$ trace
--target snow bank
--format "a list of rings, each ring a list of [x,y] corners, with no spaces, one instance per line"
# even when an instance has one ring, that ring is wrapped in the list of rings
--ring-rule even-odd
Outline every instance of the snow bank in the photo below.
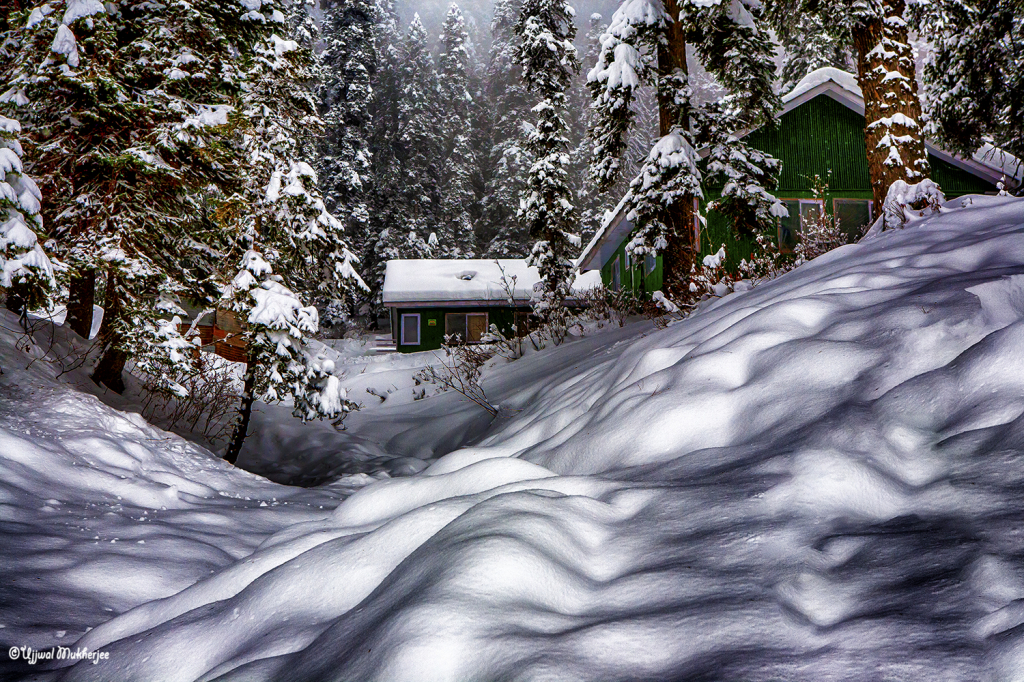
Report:
[[[257,548],[178,592],[107,620],[76,643],[109,652],[109,660],[64,670],[62,680],[333,680],[388,681],[676,679],[1020,679],[1024,664],[1024,540],[1019,531],[1024,514],[1024,200],[978,197],[907,228],[834,251],[766,284],[727,297],[688,319],[654,331],[647,323],[526,357],[496,370],[484,386],[503,408],[485,439],[439,459],[420,476],[371,483],[331,510],[283,527]],[[245,517],[229,516],[223,527],[233,533]]]

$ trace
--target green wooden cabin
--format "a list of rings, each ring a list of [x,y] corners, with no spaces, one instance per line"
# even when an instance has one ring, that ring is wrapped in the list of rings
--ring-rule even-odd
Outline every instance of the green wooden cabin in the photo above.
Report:
[[[530,328],[531,300],[534,286],[539,280],[538,270],[521,259],[467,260],[392,260],[387,262],[382,296],[384,305],[389,309],[393,341],[398,352],[416,352],[440,349],[446,335],[456,337],[469,344],[479,343],[493,323],[505,336],[524,335]],[[574,287],[595,286],[600,283],[596,273],[577,277]]]
[[[812,73],[784,98],[777,127],[755,129],[744,134],[747,143],[782,160],[779,186],[775,194],[789,208],[789,218],[779,221],[776,237],[782,251],[791,250],[799,236],[801,217],[814,219],[822,209],[837,216],[853,242],[876,218],[865,148],[863,101],[854,76],[830,67]],[[629,289],[638,293],[651,293],[662,286],[661,258],[648,257],[641,263],[633,263],[624,249],[633,228],[620,204],[578,259],[579,271],[600,271],[604,284],[612,290]],[[949,199],[968,194],[994,193],[1002,173],[988,165],[949,154],[929,143],[927,147],[933,177]],[[750,257],[754,240],[735,239],[726,217],[707,211],[703,201],[697,206],[706,216],[706,226],[694,225],[700,257],[715,253],[725,243],[727,252],[726,268],[735,269],[741,259]],[[829,180],[828,196],[824,199],[814,197],[814,176]],[[705,187],[706,201],[720,197],[721,187]]]

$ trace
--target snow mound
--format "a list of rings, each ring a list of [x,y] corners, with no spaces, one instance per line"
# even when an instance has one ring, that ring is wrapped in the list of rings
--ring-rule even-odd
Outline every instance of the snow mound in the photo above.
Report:
[[[387,681],[677,679],[847,679],[856,670],[873,679],[1018,679],[1024,658],[1024,535],[1024,313],[1018,280],[1024,273],[1024,200],[977,198],[864,243],[843,247],[772,282],[730,296],[686,320],[655,331],[648,325],[526,357],[495,372],[484,385],[506,411],[476,446],[444,456],[419,476],[371,483],[330,511],[279,529],[248,554],[164,599],[153,600],[95,627],[76,644],[109,652],[109,660],[67,668],[62,680],[336,680]]]

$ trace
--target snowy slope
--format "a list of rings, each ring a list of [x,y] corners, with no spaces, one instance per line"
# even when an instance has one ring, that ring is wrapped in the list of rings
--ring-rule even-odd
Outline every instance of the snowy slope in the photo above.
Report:
[[[61,680],[366,680],[422,682],[448,680],[774,680],[779,679],[1024,680],[1024,386],[1024,200],[977,198],[972,205],[837,251],[660,331],[645,325],[524,358],[492,372],[485,387],[503,411],[478,445],[443,456],[420,475],[373,482],[330,509],[282,525],[242,559],[206,559],[209,577],[99,624],[76,643],[109,652],[109,660],[59,671]],[[211,479],[186,504],[213,505],[213,490],[282,490],[200,458],[194,469],[162,445],[144,444],[145,426],[110,434],[141,462],[158,462],[184,479]],[[57,439],[32,435],[17,446],[27,452],[48,441],[47,460],[3,452],[4,476],[37,476],[77,453]],[[222,533],[252,537],[272,525],[242,508],[221,517]],[[175,529],[193,543],[214,527],[208,519]],[[131,485],[159,494],[150,473]],[[29,513],[27,504],[5,502],[4,513]],[[11,418],[2,423],[7,438],[20,427]],[[56,545],[71,532],[55,529]],[[39,484],[25,483],[26,500]]]

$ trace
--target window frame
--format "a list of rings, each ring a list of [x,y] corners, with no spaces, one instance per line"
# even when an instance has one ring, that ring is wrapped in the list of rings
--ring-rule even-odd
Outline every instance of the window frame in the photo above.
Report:
[[[418,313],[402,313],[400,316],[400,345],[407,346],[417,346],[422,344],[421,315]],[[409,328],[407,324],[407,319],[415,318],[416,343],[412,343],[407,340],[407,332]]]
[[[875,219],[874,212],[874,201],[871,199],[866,199],[843,197],[833,197],[832,201],[833,207],[833,216],[838,216],[838,204],[845,202],[865,202],[867,205],[868,211],[868,216],[867,229],[873,224]]]
[[[778,201],[783,202],[797,202],[798,224],[795,234],[795,242],[799,242],[799,238],[802,233],[802,209],[805,204],[813,204],[818,206],[820,214],[825,212],[825,203],[823,199],[817,199],[813,198],[809,199],[803,198],[781,197],[777,197]],[[783,245],[781,232],[782,226],[782,219],[777,217],[777,243],[780,253],[794,253],[793,249],[787,248]]]
[[[449,326],[448,321],[450,317],[454,317],[461,316],[464,320],[465,329],[467,338],[463,338],[461,342],[467,344],[477,344],[484,343],[482,340],[472,341],[468,339],[469,333],[469,316],[482,316],[484,319],[484,335],[489,329],[489,312],[485,311],[473,311],[469,312],[444,312],[444,334],[446,338],[452,335],[449,332]]]
[[[612,263],[611,280],[610,284],[612,292],[617,292],[621,290],[622,283],[621,262],[620,256],[617,254]]]

